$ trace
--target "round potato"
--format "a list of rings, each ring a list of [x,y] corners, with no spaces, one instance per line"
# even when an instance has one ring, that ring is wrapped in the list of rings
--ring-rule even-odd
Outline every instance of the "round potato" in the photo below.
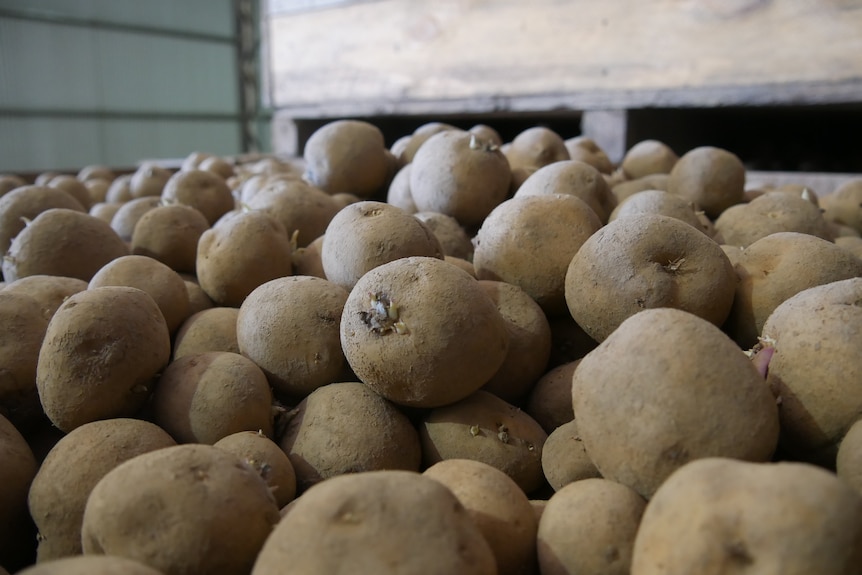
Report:
[[[508,333],[505,322],[491,299],[468,273],[444,261],[427,257],[411,257],[397,260],[372,269],[359,280],[347,299],[340,324],[341,344],[348,362],[359,379],[388,399],[398,404],[419,407],[434,407],[456,402],[478,389],[494,375],[504,361],[508,346]]]
[[[28,296],[36,300],[41,307],[43,316],[48,322],[56,311],[65,300],[76,293],[86,290],[89,285],[85,280],[60,276],[42,275],[33,275],[15,281],[8,284],[4,290],[8,293],[16,293]]]
[[[279,221],[299,248],[305,247],[318,237],[324,234],[330,222],[339,210],[332,197],[321,190],[296,179],[277,179],[262,187],[254,197],[248,200],[247,205],[249,209],[263,211]]]
[[[27,182],[19,176],[11,174],[0,174],[0,197],[17,188],[27,185]]]
[[[849,485],[862,495],[862,420],[857,420],[850,428],[840,442],[836,458],[836,474]]]
[[[131,184],[132,174],[123,174],[114,179],[106,192],[105,201],[109,203],[122,203],[130,201],[134,198],[131,192]]]
[[[403,166],[410,165],[421,146],[432,136],[443,131],[456,130],[460,130],[454,126],[440,122],[428,122],[416,128],[412,134],[405,137],[405,140],[398,146],[393,145],[392,152],[398,159],[399,165]],[[476,135],[482,137],[482,134],[478,133]]]
[[[706,457],[731,457],[753,461],[766,461],[772,456],[778,440],[779,418],[775,398],[750,360],[728,337],[712,324],[690,313],[675,309],[663,308],[646,310],[632,316],[581,361],[574,373],[572,387],[573,409],[586,450],[603,477],[627,485],[648,499],[672,472],[691,460]]]
[[[60,175],[51,179],[47,185],[51,187],[59,189],[67,193],[77,200],[86,210],[90,209],[94,203],[93,199],[87,187],[79,180],[75,177],[70,175]]]
[[[632,180],[655,174],[670,174],[679,158],[675,152],[665,143],[655,140],[644,140],[637,143],[627,151],[621,163],[621,167],[627,179]]]
[[[130,242],[133,236],[135,227],[139,221],[145,214],[161,205],[161,199],[157,196],[144,196],[146,197],[136,198],[124,203],[115,213],[110,222],[112,228],[125,242]]]
[[[471,133],[475,134],[484,140],[489,142],[500,147],[503,143],[501,136],[497,130],[490,126],[483,124],[476,124],[467,130]]]
[[[597,169],[583,162],[571,160],[563,160],[543,167],[532,173],[521,185],[515,193],[515,197],[523,197],[536,195],[555,194],[572,195],[582,200],[593,209],[601,222],[606,223],[612,211],[616,205],[616,199],[605,180]]]
[[[726,244],[745,247],[770,234],[780,232],[795,232],[804,233],[832,241],[833,236],[827,222],[816,205],[807,200],[788,193],[775,191],[766,193],[749,203],[732,206],[724,211],[715,223],[715,228]]]
[[[163,575],[161,572],[137,561],[121,557],[109,556],[88,556],[71,557],[43,562],[32,566],[18,573],[21,575],[151,575]]]
[[[581,161],[590,165],[597,169],[600,173],[610,175],[613,171],[614,167],[606,153],[593,139],[585,136],[580,136],[567,139],[564,142],[571,160]]]
[[[862,559],[862,497],[829,472],[806,464],[794,463],[761,464],[720,458],[710,458],[689,463],[672,475],[659,489],[646,508],[635,540],[631,575],[648,575],[670,573],[741,573],[755,569],[762,573],[844,575],[857,572]]]
[[[655,214],[673,217],[688,224],[697,229],[704,231],[693,205],[681,197],[662,190],[645,190],[631,195],[617,206],[611,214],[609,220],[613,221],[622,217],[644,214]]]
[[[550,433],[544,445],[542,453],[542,467],[544,475],[549,484],[555,491],[559,491],[570,483],[586,479],[602,477],[587,453],[577,429],[577,423],[575,419],[561,425]]]
[[[0,468],[0,531],[0,564],[15,570],[32,562],[33,543],[35,543],[27,510],[27,495],[32,481],[37,471],[37,462],[25,439],[10,421],[0,414],[0,461],[4,462]]]
[[[34,219],[43,212],[52,208],[61,208],[85,212],[83,206],[71,196],[61,190],[44,186],[24,186],[19,187],[0,197],[0,255],[6,254],[10,247],[14,238],[27,226],[27,222]]]
[[[540,424],[547,433],[551,433],[560,426],[573,420],[574,414],[571,403],[572,383],[572,377],[580,359],[557,366],[546,373],[535,384],[530,394],[525,407],[525,411]]]
[[[110,203],[101,202],[103,203],[95,203],[88,212],[92,216],[96,217],[105,221],[110,224],[117,212],[122,206],[122,204]]]
[[[311,276],[323,279],[327,279],[323,268],[322,259],[322,248],[325,234],[317,238],[305,247],[301,247],[294,250],[292,254],[292,259],[295,275],[304,276]]]
[[[234,165],[231,162],[224,158],[216,156],[210,156],[203,159],[198,166],[198,169],[216,174],[223,179],[227,180],[235,175]]]
[[[641,191],[656,190],[667,191],[669,176],[666,174],[655,174],[632,180],[622,181],[611,186],[611,192],[615,197],[618,204],[622,204],[627,198]]]
[[[506,156],[513,171],[523,168],[532,168],[537,169],[555,162],[571,159],[563,139],[554,131],[546,127],[536,126],[525,130],[518,134],[512,141],[510,146],[507,150]]]
[[[116,178],[116,175],[112,169],[106,166],[100,165],[89,165],[80,169],[76,177],[81,181],[85,183],[88,181],[97,180],[104,180],[110,182]]]
[[[184,281],[189,300],[189,317],[201,311],[215,307],[215,304],[209,296],[205,293],[196,280],[194,281],[185,278]],[[232,350],[224,350],[228,351]]]
[[[413,214],[416,218],[425,223],[439,241],[444,255],[458,258],[468,261],[473,259],[474,248],[471,238],[455,218],[437,212],[418,212]]]
[[[232,193],[223,178],[211,172],[203,170],[179,171],[170,177],[160,194],[162,201],[168,204],[180,204],[189,206],[198,210],[206,219],[209,225],[213,225],[222,215],[234,209],[234,199]]]
[[[171,171],[161,167],[152,162],[145,162],[139,166],[137,170],[132,174],[129,183],[129,192],[132,199],[146,197],[157,197],[161,195],[163,190],[171,176]]]
[[[187,318],[180,327],[175,336],[172,356],[174,360],[190,355],[214,351],[240,353],[239,345],[237,341],[237,320],[240,309],[224,307],[213,307],[196,313]]]
[[[294,571],[306,575],[321,575],[338,572],[347,564],[351,573],[358,575],[398,575],[406,573],[420,573],[430,575],[492,575],[497,573],[496,561],[489,545],[456,496],[439,482],[414,472],[388,470],[359,473],[331,478],[313,487],[295,502],[266,542],[254,566],[252,575],[275,575],[283,573],[286,564]]]
[[[668,191],[681,196],[696,205],[705,212],[708,217],[715,219],[726,209],[744,200],[745,167],[737,156],[724,149],[708,146],[702,146],[685,153],[675,164],[669,175],[668,184]]]
[[[178,272],[195,273],[197,245],[201,235],[210,227],[204,215],[196,209],[182,204],[157,207],[144,213],[136,223],[131,238],[131,250],[132,254],[150,257],[159,261]]]
[[[121,464],[106,474],[93,489],[85,509],[82,528],[82,543],[85,554],[115,555],[140,561],[166,573],[185,573],[230,575],[249,574],[262,546],[279,519],[279,511],[266,483],[257,472],[236,456],[213,446],[192,444],[165,448],[140,455]]]
[[[855,179],[841,185],[831,194],[824,196],[821,200],[821,204],[825,211],[824,215],[827,220],[851,227],[862,233],[862,179]]]
[[[43,314],[42,306],[33,298],[25,294],[4,288],[0,293],[0,324],[3,328],[0,332],[0,413],[21,429],[41,419],[42,411],[36,387],[36,370],[40,349],[47,330],[48,320]]]
[[[414,214],[419,211],[413,199],[410,189],[410,176],[412,164],[408,163],[399,170],[394,177],[387,191],[386,203],[397,207],[410,214]]]
[[[586,333],[569,314],[548,319],[552,334],[552,345],[551,354],[548,365],[549,369],[580,359],[597,346],[597,342]]]
[[[296,475],[290,460],[277,444],[260,431],[243,431],[226,436],[212,445],[234,454],[239,457],[259,473],[266,482],[274,496],[277,504],[280,509],[293,501],[296,494]]]

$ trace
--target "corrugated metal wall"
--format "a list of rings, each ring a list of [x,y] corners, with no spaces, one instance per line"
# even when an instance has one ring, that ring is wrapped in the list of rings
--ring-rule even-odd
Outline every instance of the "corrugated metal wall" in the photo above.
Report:
[[[71,169],[96,163],[118,167],[133,166],[143,158],[179,158],[196,149],[217,154],[235,154],[242,151],[234,0],[0,0],[0,172],[28,172],[52,169]]]

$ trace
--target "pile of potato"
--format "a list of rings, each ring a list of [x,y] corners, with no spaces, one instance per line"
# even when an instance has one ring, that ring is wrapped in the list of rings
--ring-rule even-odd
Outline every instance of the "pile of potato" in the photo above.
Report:
[[[862,178],[822,197],[804,186],[746,188],[746,168],[731,151],[704,146],[679,155],[658,140],[634,145],[617,167],[590,138],[565,139],[545,127],[530,128],[507,143],[488,125],[464,130],[440,123],[426,124],[387,148],[380,130],[367,122],[346,120],[329,123],[309,138],[303,157],[246,164],[194,152],[177,172],[146,163],[127,176],[93,165],[75,175],[46,173],[31,184],[14,175],[0,176],[0,462],[0,574],[234,574],[323,573],[508,575],[708,573],[851,574],[862,568]]]

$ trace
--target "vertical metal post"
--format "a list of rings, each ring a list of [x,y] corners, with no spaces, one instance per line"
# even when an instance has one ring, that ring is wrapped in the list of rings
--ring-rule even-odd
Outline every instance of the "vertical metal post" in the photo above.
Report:
[[[236,40],[240,127],[241,135],[241,150],[245,153],[260,151],[260,140],[257,122],[259,113],[259,88],[257,62],[258,34],[257,29],[258,22],[255,8],[256,0],[234,0],[236,19]]]

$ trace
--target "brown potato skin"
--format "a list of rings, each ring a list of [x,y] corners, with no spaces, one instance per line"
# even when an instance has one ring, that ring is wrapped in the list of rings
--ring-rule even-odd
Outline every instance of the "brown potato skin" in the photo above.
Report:
[[[235,205],[232,193],[223,178],[211,172],[203,170],[179,171],[169,178],[160,194],[162,201],[169,204],[177,203],[193,207],[203,214],[209,225],[213,225],[222,215],[234,209]]]
[[[94,555],[82,555],[39,563],[19,572],[19,575],[117,575],[121,574],[134,575],[163,575],[161,572],[137,561],[121,557]]]
[[[0,254],[6,254],[10,247],[14,238],[26,227],[25,220],[33,220],[41,213],[52,208],[62,208],[85,212],[83,205],[68,194],[58,189],[45,186],[23,186],[12,190],[0,197]]]
[[[632,146],[626,153],[621,164],[622,171],[629,180],[633,180],[654,174],[669,174],[680,157],[666,144],[656,140],[643,140]]]
[[[553,194],[572,195],[582,200],[590,206],[599,218],[602,223],[607,223],[609,217],[616,204],[616,199],[605,180],[597,169],[583,162],[572,160],[562,160],[543,167],[532,173],[521,185],[515,193],[515,197],[522,197],[534,195]]]
[[[196,313],[187,318],[175,335],[172,356],[173,360],[189,355],[214,351],[220,351],[240,353],[236,332],[236,325],[239,312],[238,308],[214,307]]]
[[[38,562],[42,562],[82,554],[81,529],[86,502],[93,488],[104,475],[121,463],[140,454],[177,444],[170,436],[155,424],[135,419],[116,418],[91,422],[77,428],[59,440],[46,456],[34,478],[28,497],[29,509],[39,531]]]
[[[131,254],[147,256],[156,259],[178,272],[194,273],[195,269],[197,245],[201,235],[210,227],[205,215],[190,206],[178,205],[158,206],[141,216],[134,228],[131,238]]]
[[[669,175],[668,184],[668,192],[680,195],[703,209],[708,217],[715,219],[726,209],[743,201],[744,197],[745,167],[737,156],[727,150],[710,146],[702,146],[691,150],[683,155],[675,164]]]
[[[668,184],[669,176],[666,174],[655,174],[632,180],[622,181],[611,186],[611,191],[617,201],[618,205],[623,203],[627,198],[641,191],[656,190],[668,191]]]
[[[412,164],[408,163],[399,170],[394,177],[387,190],[386,201],[389,204],[399,208],[410,214],[414,214],[419,211],[413,199],[410,189],[410,176]]]
[[[513,171],[522,168],[530,168],[537,169],[555,162],[571,159],[564,141],[557,133],[547,127],[538,126],[527,129],[518,134],[512,141],[506,152],[506,156]]]
[[[858,232],[862,233],[862,186],[862,179],[854,179],[842,185],[832,193],[821,198],[821,205],[825,210],[824,217],[828,220],[854,228]]]
[[[524,410],[539,423],[548,434],[574,418],[574,414],[571,403],[572,379],[573,374],[580,360],[576,360],[555,367],[548,371],[537,381],[528,398]]]
[[[312,276],[327,280],[323,267],[322,260],[322,247],[325,235],[321,235],[306,246],[298,248],[292,252],[292,259],[295,275],[302,276]]]
[[[635,542],[631,574],[650,575],[662,573],[691,573],[712,574],[749,571],[755,562],[757,571],[765,573],[842,575],[856,573],[862,559],[862,497],[829,472],[811,465],[787,462],[758,464],[728,459],[711,458],[690,462],[669,478],[647,505]]]
[[[131,176],[129,182],[129,193],[132,199],[146,197],[155,197],[160,196],[164,188],[172,175],[171,171],[161,167],[151,162],[146,162],[139,167]]]
[[[261,432],[243,431],[226,436],[212,445],[216,447],[232,453],[240,458],[257,471],[266,482],[274,496],[277,504],[280,509],[294,500],[296,493],[296,475],[290,460],[277,444]]]
[[[694,206],[681,197],[662,190],[644,190],[630,196],[616,207],[609,218],[612,221],[622,217],[646,213],[650,213],[674,217],[700,230],[705,232],[697,215]]]
[[[745,247],[770,234],[780,232],[795,232],[804,233],[832,241],[833,235],[826,220],[816,205],[800,197],[784,192],[766,192],[749,203],[732,206],[724,211],[715,222],[716,231],[721,234],[724,243],[741,247]]]
[[[324,125],[313,133],[306,143],[303,154],[306,164],[306,179],[313,185],[332,195],[339,193],[351,193],[362,198],[369,198],[385,186],[390,175],[391,166],[386,151],[383,135],[379,128],[367,122],[358,120],[338,120]]]
[[[124,241],[130,242],[133,236],[134,230],[137,224],[146,213],[160,206],[161,202],[160,198],[156,196],[144,196],[146,197],[132,199],[122,204],[111,219],[110,224],[112,228]]]
[[[841,441],[836,458],[836,475],[853,488],[858,493],[862,496],[862,425],[861,420],[853,424],[849,429]]]
[[[0,292],[0,324],[3,328],[0,332],[0,413],[19,429],[23,430],[42,419],[42,411],[36,387],[36,369],[41,346],[48,326],[48,319],[44,317],[41,305],[34,299],[20,292],[3,288]]]
[[[574,419],[559,426],[550,433],[543,447],[542,456],[542,466],[544,475],[549,484],[555,491],[559,491],[570,483],[591,478],[602,477],[587,453],[577,429],[577,421]]]
[[[83,206],[85,210],[89,210],[94,203],[89,191],[83,183],[75,177],[70,175],[60,175],[53,178],[48,182],[48,186],[62,190],[73,197]]]
[[[444,255],[459,258],[471,262],[473,258],[474,248],[471,238],[455,218],[437,212],[417,212],[412,215],[424,223],[425,223],[439,241]]]
[[[332,197],[321,190],[296,179],[275,179],[262,187],[255,196],[248,200],[247,204],[250,209],[262,211],[272,216],[280,222],[299,248],[305,247],[317,238],[325,233],[327,227],[340,208]]]
[[[584,162],[590,164],[600,172],[609,175],[613,172],[614,167],[606,153],[593,139],[585,136],[580,136],[567,139],[564,142],[571,159]]]
[[[33,541],[31,525],[27,510],[27,494],[32,481],[37,471],[37,462],[25,439],[12,423],[0,414],[0,460],[3,464],[0,468],[0,508],[0,563],[14,570],[23,567],[32,561]]]

